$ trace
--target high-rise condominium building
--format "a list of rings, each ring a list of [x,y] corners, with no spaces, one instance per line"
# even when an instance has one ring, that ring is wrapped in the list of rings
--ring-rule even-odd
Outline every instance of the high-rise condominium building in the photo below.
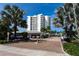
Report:
[[[39,15],[29,16],[27,16],[27,32],[32,33],[40,33],[41,32],[41,28],[45,28],[50,25],[50,17],[49,16],[45,16],[41,14],[37,14]]]

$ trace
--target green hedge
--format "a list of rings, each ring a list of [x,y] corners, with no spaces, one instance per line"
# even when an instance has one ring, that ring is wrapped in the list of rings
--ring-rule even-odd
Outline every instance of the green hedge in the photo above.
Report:
[[[0,40],[0,44],[3,44],[8,43],[7,40]]]

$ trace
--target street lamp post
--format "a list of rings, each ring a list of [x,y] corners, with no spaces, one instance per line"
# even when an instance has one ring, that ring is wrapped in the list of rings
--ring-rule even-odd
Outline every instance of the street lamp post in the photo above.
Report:
[[[64,17],[64,27],[65,25],[65,14],[62,15],[64,15],[63,19]],[[63,5],[64,14],[65,13],[65,9]]]

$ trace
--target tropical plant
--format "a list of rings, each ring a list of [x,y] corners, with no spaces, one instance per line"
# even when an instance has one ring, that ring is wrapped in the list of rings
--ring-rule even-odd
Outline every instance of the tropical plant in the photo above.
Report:
[[[0,39],[4,39],[3,40],[7,38],[7,32],[8,32],[10,28],[8,27],[8,23],[4,23],[7,21],[0,21]]]
[[[41,28],[41,32],[50,33],[50,26],[45,27],[47,28]]]
[[[59,23],[61,23],[60,20],[61,19],[55,18],[54,17],[53,22],[54,26],[57,27],[61,27],[63,26]]]
[[[41,28],[41,32],[46,32],[47,31],[46,28]]]
[[[78,33],[79,31],[78,31],[78,27],[79,27],[78,23],[79,24],[79,18],[78,17],[79,16],[79,8],[78,7],[79,7],[79,4],[74,4],[74,3],[65,3],[64,6],[60,7],[57,9],[57,17],[58,17],[58,19],[54,19],[54,21],[55,23],[54,23],[56,25],[57,23],[62,25],[61,27],[65,27],[68,26],[68,24],[71,24],[72,25],[73,24],[75,26],[75,29],[76,29],[75,32],[77,32]],[[66,28],[64,28],[66,32],[67,30]],[[71,30],[69,30],[69,33]],[[71,29],[71,28],[70,28]],[[75,33],[74,33],[75,34]],[[76,35],[77,35],[77,34]]]
[[[50,31],[50,26],[47,26],[46,30],[49,34],[51,30]]]
[[[27,21],[23,20],[24,11],[22,10],[18,7],[14,5],[7,5],[3,8],[5,9],[1,12],[2,18],[3,19],[8,22],[9,25],[13,24],[14,25],[13,28],[15,34],[15,38],[16,36],[17,26],[23,27],[27,27],[26,22]]]

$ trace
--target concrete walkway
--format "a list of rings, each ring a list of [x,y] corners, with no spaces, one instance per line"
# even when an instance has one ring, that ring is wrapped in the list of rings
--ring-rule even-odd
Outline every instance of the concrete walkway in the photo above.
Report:
[[[36,50],[27,49],[19,48],[15,47],[7,46],[0,45],[0,56],[67,56],[67,54],[63,53],[50,52],[46,51]]]

